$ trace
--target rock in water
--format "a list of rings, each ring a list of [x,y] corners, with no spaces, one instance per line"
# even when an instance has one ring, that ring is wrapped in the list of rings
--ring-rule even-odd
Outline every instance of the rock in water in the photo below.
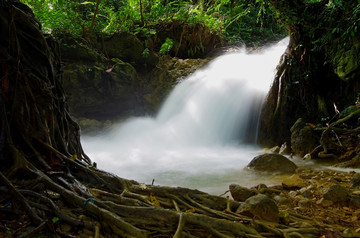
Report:
[[[294,173],[297,168],[298,167],[294,163],[284,156],[283,155],[275,154],[263,154],[254,158],[246,167],[251,168],[258,171],[274,172],[283,173]]]
[[[258,194],[249,198],[242,204],[240,206],[237,211],[237,213],[240,213],[245,215],[249,215],[262,220],[265,220],[277,223],[279,220],[279,210],[275,202],[267,196],[262,194]]]
[[[243,187],[239,185],[236,184],[232,184],[229,186],[230,192],[232,196],[235,201],[244,201],[250,197],[256,195],[256,192],[252,190],[245,187]]]

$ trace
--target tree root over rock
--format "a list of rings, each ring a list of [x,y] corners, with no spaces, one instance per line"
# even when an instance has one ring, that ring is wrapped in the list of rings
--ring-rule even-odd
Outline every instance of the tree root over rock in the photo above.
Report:
[[[292,235],[298,233],[305,237],[311,237],[322,232],[317,228],[296,228],[283,224],[277,224],[254,219],[235,213],[240,203],[221,197],[214,196],[195,190],[183,188],[160,187],[140,184],[133,181],[124,180],[125,187],[122,193],[113,193],[107,187],[103,190],[92,188],[91,184],[86,184],[83,192],[74,191],[61,185],[37,169],[33,168],[28,172],[37,184],[30,189],[17,189],[17,193],[21,194],[32,207],[32,211],[39,217],[39,228],[34,226],[33,231],[41,230],[40,234],[44,234],[44,228],[47,234],[63,234],[63,224],[72,226],[69,234],[82,236],[85,230],[91,231],[99,237],[117,236],[122,237],[207,237],[211,236],[218,237],[297,237]],[[89,173],[97,174],[105,172],[89,169]],[[50,191],[55,195],[53,198],[43,191]],[[21,231],[17,231],[14,235],[25,236]],[[117,183],[120,178],[113,176],[113,182]],[[56,223],[52,220],[55,216],[60,220]],[[297,218],[291,217],[292,222],[297,222]],[[37,224],[33,221],[29,226]],[[102,184],[94,184],[99,187]],[[88,193],[88,197],[82,196]],[[74,176],[78,177],[75,171]],[[42,223],[46,222],[47,226]]]

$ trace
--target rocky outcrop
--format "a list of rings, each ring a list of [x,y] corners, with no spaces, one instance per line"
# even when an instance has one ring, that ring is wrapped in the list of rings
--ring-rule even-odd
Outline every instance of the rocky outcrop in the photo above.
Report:
[[[337,113],[336,108],[342,110],[356,101],[360,87],[359,74],[360,76],[359,57],[360,50],[359,43],[359,32],[352,27],[353,14],[356,14],[352,10],[348,11],[344,9],[351,9],[358,3],[343,1],[344,7],[340,8],[335,7],[333,1],[323,1],[311,3],[304,1],[285,1],[270,0],[271,4],[281,13],[280,15],[286,23],[290,38],[289,46],[281,61],[273,84],[268,95],[262,112],[259,129],[259,143],[272,146],[281,144],[285,142],[290,142],[290,128],[300,116],[306,121],[315,124],[330,120]],[[322,28],[325,23],[328,28]],[[329,11],[334,15],[328,16]],[[338,32],[332,31],[335,27]],[[337,9],[331,12],[330,9]],[[326,18],[321,18],[326,15]]]
[[[248,168],[253,169],[259,171],[271,172],[276,173],[294,173],[297,168],[296,164],[284,156],[283,155],[275,154],[263,154],[254,158],[247,166]]]
[[[97,128],[101,125],[108,124],[107,120],[117,120],[133,116],[155,113],[170,91],[179,81],[207,63],[211,59],[192,59],[184,60],[167,56],[157,57],[154,53],[143,54],[144,48],[141,41],[135,36],[129,33],[119,33],[121,34],[100,38],[90,43],[80,39],[64,38],[60,40],[61,57],[64,62],[63,72],[64,86],[66,92],[71,114],[76,117],[85,130],[89,128]]]
[[[114,59],[110,61],[82,64],[78,62],[71,63],[67,63],[64,69],[64,86],[70,107],[71,113],[76,117],[85,117],[100,120],[104,120],[122,117],[139,113],[133,110],[139,109],[141,104],[138,99],[139,89],[140,85],[136,71],[133,66],[118,59]]]

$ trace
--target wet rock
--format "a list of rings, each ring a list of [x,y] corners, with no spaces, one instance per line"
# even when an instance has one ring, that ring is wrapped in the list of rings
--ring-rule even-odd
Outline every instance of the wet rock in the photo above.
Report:
[[[291,202],[289,199],[283,196],[279,195],[275,195],[273,199],[275,200],[278,205],[289,205]]]
[[[313,196],[313,192],[312,194],[311,189],[303,187],[303,189],[302,187],[299,191],[301,194],[302,195],[306,198],[312,198]]]
[[[256,187],[256,189],[260,190],[261,189],[266,189],[269,187],[265,184],[258,184]]]
[[[350,184],[351,188],[353,188],[360,187],[360,174],[356,173],[358,174],[355,174],[352,176]]]
[[[350,206],[354,207],[356,209],[360,209],[360,195],[352,195],[350,201]]]
[[[315,203],[324,207],[328,207],[334,204],[333,203],[333,202],[329,200],[322,198],[320,200]]]
[[[310,199],[304,198],[302,200],[301,198],[298,202],[298,206],[302,208],[308,209],[312,207],[313,205]]]
[[[301,188],[306,186],[306,182],[297,174],[293,174],[293,175],[283,180],[282,184],[284,188],[289,189],[294,189]]]
[[[288,147],[286,142],[282,144],[279,151],[279,154],[283,155],[290,154],[291,150],[290,151],[289,145]]]
[[[238,209],[237,213],[240,213],[246,215],[252,216],[256,218],[273,222],[278,222],[279,220],[279,210],[277,206],[274,201],[267,196],[262,194],[258,194],[247,199]]]
[[[307,154],[311,152],[314,148],[318,146],[320,137],[314,130],[313,127],[308,124],[306,124],[300,117],[295,123],[291,129],[291,146],[293,153],[302,157]]]
[[[339,163],[335,165],[335,167],[350,168],[360,168],[360,154],[357,155],[351,159],[351,160]]]
[[[329,188],[323,195],[324,199],[337,203],[346,202],[348,198],[350,191],[348,190],[344,187],[340,185],[333,185],[329,187]]]
[[[247,166],[249,168],[259,171],[273,172],[282,173],[294,173],[297,168],[298,167],[294,163],[284,156],[283,155],[275,154],[263,154],[254,158]]]
[[[252,190],[245,187],[243,187],[239,185],[235,184],[232,184],[229,186],[230,192],[232,196],[235,201],[244,201],[252,196],[256,195],[256,193]]]

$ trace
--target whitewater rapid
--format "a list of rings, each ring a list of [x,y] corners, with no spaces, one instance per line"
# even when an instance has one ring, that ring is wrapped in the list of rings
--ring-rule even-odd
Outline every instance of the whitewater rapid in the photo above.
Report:
[[[288,44],[287,38],[278,43],[259,51],[249,54],[243,49],[228,53],[215,59],[206,67],[196,72],[180,82],[173,90],[165,101],[156,117],[148,117],[132,118],[120,124],[114,126],[109,133],[97,136],[82,136],[82,144],[86,152],[92,160],[97,162],[99,168],[115,174],[121,177],[144,183],[150,183],[155,179],[155,185],[174,186],[180,186],[199,189],[210,193],[217,194],[226,191],[230,183],[239,183],[250,186],[263,182],[266,178],[258,176],[249,171],[243,169],[252,158],[261,153],[261,149],[255,145],[257,133],[257,124],[261,107],[265,94],[269,89],[274,77],[276,67]]]

